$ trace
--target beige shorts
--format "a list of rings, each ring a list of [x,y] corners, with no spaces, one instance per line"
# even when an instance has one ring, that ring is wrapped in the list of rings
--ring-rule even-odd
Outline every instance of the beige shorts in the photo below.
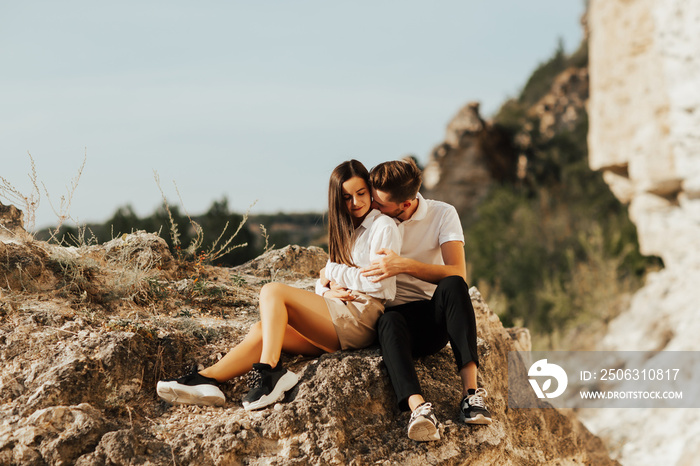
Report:
[[[376,323],[379,317],[383,314],[385,301],[353,290],[351,294],[356,297],[354,301],[344,302],[336,298],[324,298],[326,302],[339,339],[342,350],[363,348],[372,344],[376,338]]]

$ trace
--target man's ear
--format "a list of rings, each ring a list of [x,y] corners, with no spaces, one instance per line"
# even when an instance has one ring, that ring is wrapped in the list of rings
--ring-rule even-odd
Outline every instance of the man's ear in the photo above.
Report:
[[[404,211],[405,210],[411,207],[413,201],[411,200],[406,200],[401,203],[401,207]]]

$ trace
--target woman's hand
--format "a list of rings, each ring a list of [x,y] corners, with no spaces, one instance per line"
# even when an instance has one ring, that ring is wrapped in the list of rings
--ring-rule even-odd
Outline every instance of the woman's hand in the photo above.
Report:
[[[347,288],[341,285],[334,281],[330,281],[328,285],[327,286],[332,290],[347,290]]]
[[[344,302],[351,301],[355,300],[355,298],[348,290],[343,288],[333,289],[324,293],[323,297],[331,299],[335,298],[339,299]]]
[[[325,275],[325,267],[321,269],[319,273],[321,285],[328,288],[330,281]]]

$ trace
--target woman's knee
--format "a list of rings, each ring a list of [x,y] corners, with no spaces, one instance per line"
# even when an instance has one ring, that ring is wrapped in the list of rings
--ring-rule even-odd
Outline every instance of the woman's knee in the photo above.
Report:
[[[286,287],[286,285],[275,282],[271,282],[273,283],[268,283],[263,286],[260,293],[260,302],[267,301],[275,300],[283,298]]]

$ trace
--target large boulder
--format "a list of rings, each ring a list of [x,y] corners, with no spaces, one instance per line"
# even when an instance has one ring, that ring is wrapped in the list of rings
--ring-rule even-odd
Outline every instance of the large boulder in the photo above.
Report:
[[[257,412],[246,412],[239,401],[247,391],[245,378],[234,379],[221,387],[228,398],[224,407],[169,406],[155,396],[156,380],[181,374],[195,363],[211,364],[242,339],[251,323],[257,320],[255,295],[265,280],[236,271],[217,281],[216,295],[230,295],[231,310],[225,318],[215,318],[183,304],[192,301],[193,288],[179,287],[180,281],[159,280],[159,293],[141,307],[135,301],[119,315],[107,314],[86,302],[60,299],[51,295],[12,295],[16,305],[0,311],[0,463],[13,464],[284,464],[612,464],[602,443],[577,420],[542,403],[540,409],[508,408],[508,352],[530,347],[526,329],[507,331],[474,287],[470,291],[479,326],[480,384],[489,391],[487,399],[495,420],[492,426],[466,426],[459,422],[457,407],[462,394],[450,347],[416,362],[426,397],[434,404],[441,423],[442,441],[419,444],[406,438],[407,413],[399,412],[378,347],[357,351],[339,352],[315,358],[284,356],[285,364],[300,375],[300,381],[283,402]],[[309,288],[325,258],[314,265],[307,264],[289,276],[294,283]],[[173,317],[161,310],[179,307],[183,311]],[[288,251],[271,253],[271,257],[287,257]],[[200,293],[212,297],[211,288],[201,288]]]
[[[234,268],[235,271],[246,274],[267,278],[275,278],[280,274],[288,278],[294,276],[300,278],[317,277],[320,269],[324,267],[327,261],[328,257],[323,249],[313,246],[307,247],[303,247],[295,245],[289,245],[279,249],[274,249],[266,252],[260,256],[240,266]]]

